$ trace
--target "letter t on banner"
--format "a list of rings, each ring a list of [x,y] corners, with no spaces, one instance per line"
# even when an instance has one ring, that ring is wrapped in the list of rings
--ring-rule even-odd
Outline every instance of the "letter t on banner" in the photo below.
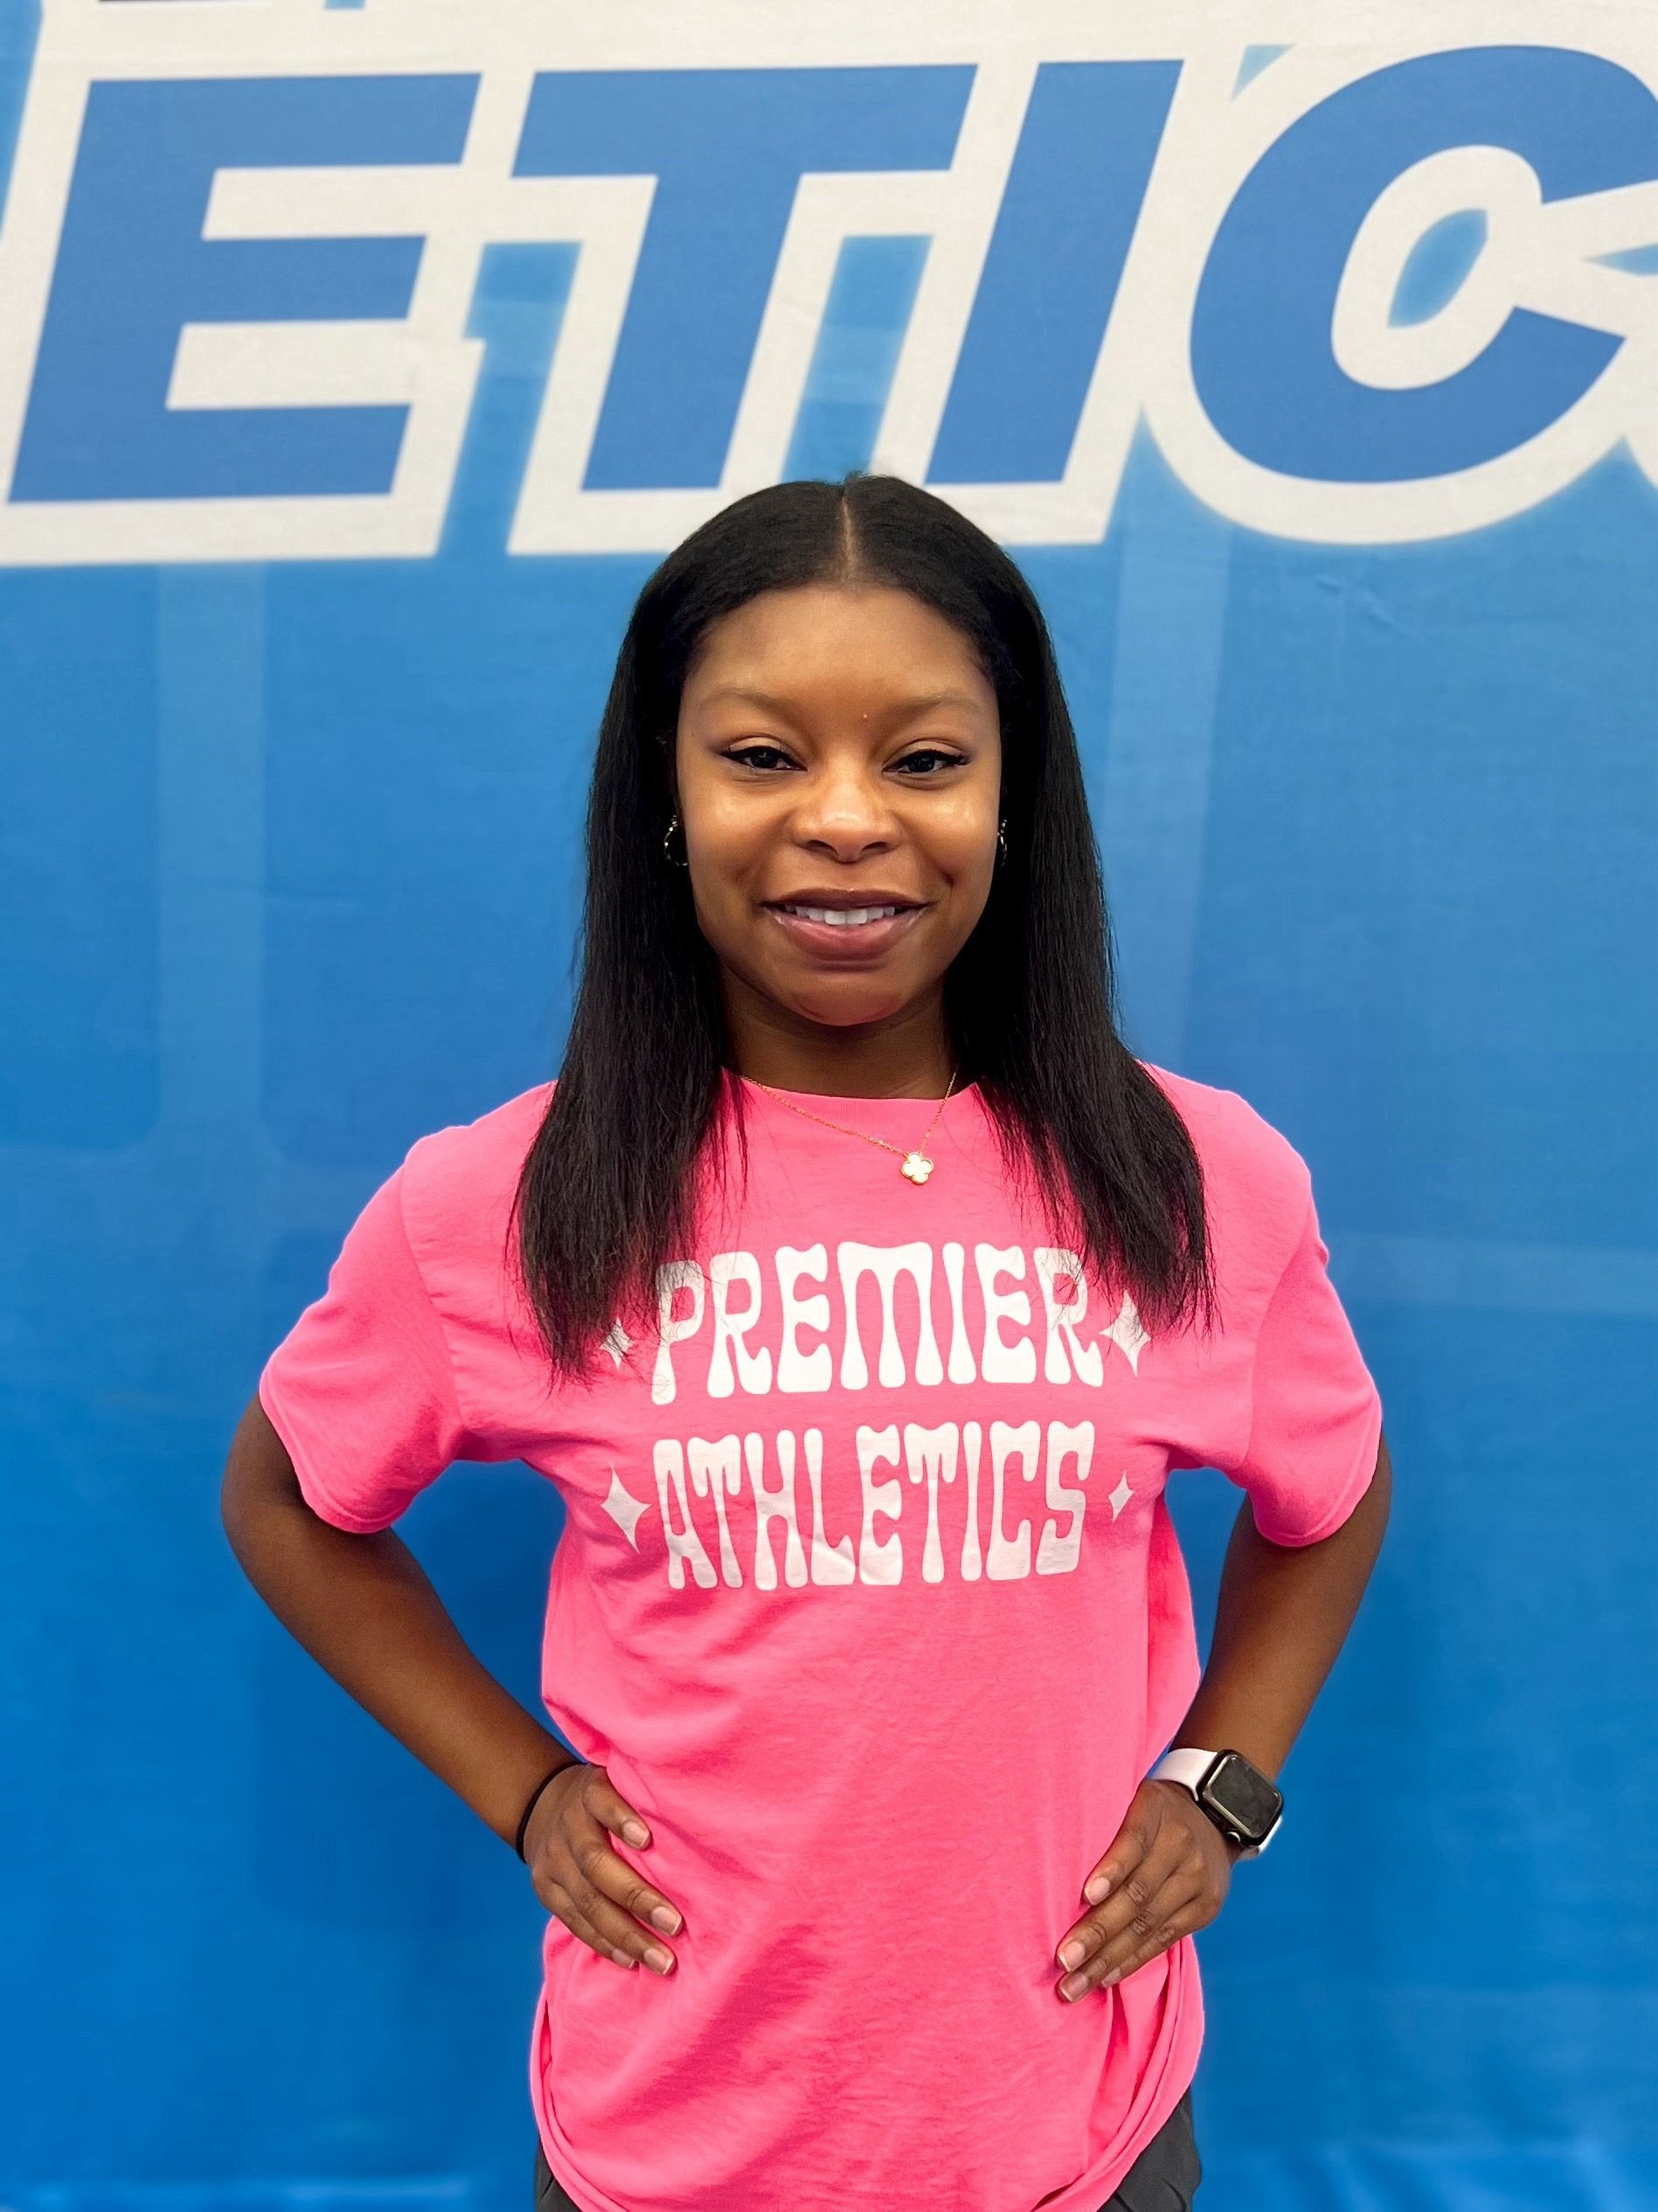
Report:
[[[536,79],[513,170],[518,176],[641,176],[658,180],[583,484],[584,490],[713,488],[718,485],[800,177],[807,172],[864,173],[949,168],[974,71],[957,66],[549,73]]]

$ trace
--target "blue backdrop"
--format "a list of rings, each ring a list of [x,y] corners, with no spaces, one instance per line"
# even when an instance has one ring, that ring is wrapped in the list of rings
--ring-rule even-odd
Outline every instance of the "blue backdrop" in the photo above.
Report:
[[[1304,11],[1056,3],[1007,10],[850,4],[808,31],[730,3],[551,25],[535,7],[9,5],[0,21],[0,1653],[6,1681],[0,2201],[21,2212],[524,2205],[534,2146],[524,2079],[542,1915],[515,1860],[292,1644],[240,1578],[218,1521],[224,1453],[266,1353],[318,1290],[348,1221],[412,1141],[556,1072],[568,1006],[583,798],[597,716],[632,597],[667,546],[751,483],[874,463],[931,483],[1003,538],[1048,610],[1086,752],[1135,1051],[1248,1097],[1311,1161],[1335,1275],[1383,1394],[1397,1480],[1393,1527],[1359,1622],[1287,1769],[1285,1830],[1199,1941],[1211,2023],[1195,2098],[1213,2212],[1623,2212],[1658,2204],[1658,1785],[1654,1768],[1655,988],[1658,31],[1647,4],[1585,10],[1465,0],[1448,52],[1443,8]],[[479,1655],[531,1705],[557,1501],[523,1467],[457,1467],[401,1524]],[[1182,1477],[1172,1497],[1205,1626],[1237,1494],[1211,1472]]]

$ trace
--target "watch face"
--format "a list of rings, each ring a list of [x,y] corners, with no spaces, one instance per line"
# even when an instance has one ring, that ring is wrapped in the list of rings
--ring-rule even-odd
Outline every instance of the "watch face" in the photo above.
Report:
[[[1203,1786],[1202,1794],[1247,1841],[1259,1841],[1270,1831],[1282,1806],[1282,1796],[1274,1785],[1238,1753],[1225,1752]]]

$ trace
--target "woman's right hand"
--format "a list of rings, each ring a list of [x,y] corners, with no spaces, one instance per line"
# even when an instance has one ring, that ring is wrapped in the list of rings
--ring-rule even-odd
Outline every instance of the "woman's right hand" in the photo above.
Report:
[[[676,1966],[673,1953],[640,1924],[650,1921],[668,1933],[677,1933],[683,1923],[676,1909],[610,1847],[612,1833],[639,1847],[651,1841],[645,1822],[614,1788],[602,1765],[578,1759],[557,1773],[540,1791],[525,1828],[524,1853],[536,1893],[547,1910],[597,1952],[631,1970],[640,1960],[664,1976]]]

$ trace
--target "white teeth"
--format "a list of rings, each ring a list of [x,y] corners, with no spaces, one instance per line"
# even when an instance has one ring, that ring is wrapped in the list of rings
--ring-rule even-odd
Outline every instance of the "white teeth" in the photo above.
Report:
[[[878,906],[859,909],[822,909],[787,904],[784,911],[812,922],[843,927],[852,927],[895,915],[900,910],[893,905]]]

